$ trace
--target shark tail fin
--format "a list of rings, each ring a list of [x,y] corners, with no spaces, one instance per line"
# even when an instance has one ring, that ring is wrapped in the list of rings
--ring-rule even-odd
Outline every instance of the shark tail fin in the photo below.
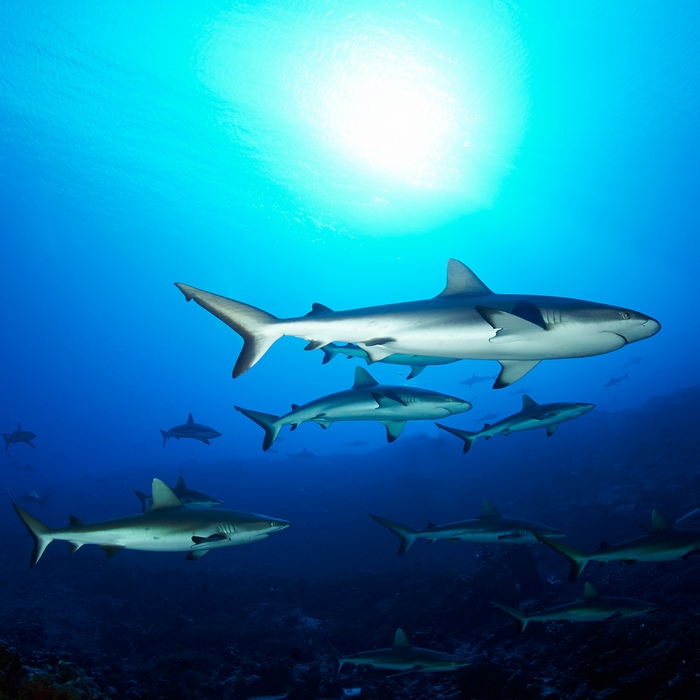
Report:
[[[137,490],[134,490],[135,495],[138,497],[141,502],[142,506],[142,512],[146,512],[147,508],[147,502],[149,498],[147,495]]]
[[[478,433],[476,433],[464,430],[460,430],[437,423],[434,423],[437,427],[450,433],[463,440],[464,442],[463,453],[466,454],[471,448],[478,437]]]
[[[265,451],[269,449],[277,437],[282,426],[279,422],[279,417],[274,415],[255,411],[236,406],[234,408],[263,428],[265,432],[262,449]]]
[[[7,451],[11,442],[11,441],[9,438],[9,434],[3,434],[3,435],[5,442],[5,451]]]
[[[234,367],[232,377],[237,378],[253,366],[282,335],[278,327],[279,321],[275,316],[253,306],[211,293],[180,283],[175,284],[184,295],[187,301],[193,300],[222,321],[242,337],[244,342],[243,347]]]
[[[398,556],[402,555],[410,548],[417,538],[418,534],[415,530],[394,521],[371,514],[370,515],[371,518],[388,529],[399,537],[401,541],[398,551]]]
[[[541,542],[568,559],[571,564],[568,580],[572,582],[580,575],[591,557],[587,552],[571,545],[552,540],[538,532],[533,531],[533,535]]]
[[[498,603],[492,602],[492,606],[493,605],[509,615],[515,619],[519,624],[521,633],[524,631],[530,619],[524,615],[520,610],[507,606]]]
[[[333,646],[329,645],[332,652],[338,664],[338,667],[336,671],[336,675],[339,673],[342,667],[345,662],[343,655]]]
[[[169,437],[167,432],[163,430],[160,430],[163,440],[163,448],[165,447],[166,443],[166,442]]]
[[[332,344],[320,347],[322,351],[324,356],[321,364],[326,364],[332,360],[336,356],[338,352],[338,348]]]
[[[32,516],[14,502],[12,500],[12,504],[15,510],[34,540],[34,547],[30,563],[30,567],[34,567],[41,557],[47,547],[53,540],[51,534],[51,529],[46,525]]]

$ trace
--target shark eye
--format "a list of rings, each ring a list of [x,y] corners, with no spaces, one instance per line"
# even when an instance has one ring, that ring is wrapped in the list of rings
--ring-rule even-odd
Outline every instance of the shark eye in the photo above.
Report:
[[[621,311],[620,314],[620,315],[624,320],[628,320],[631,318],[631,314],[629,312],[625,311]]]

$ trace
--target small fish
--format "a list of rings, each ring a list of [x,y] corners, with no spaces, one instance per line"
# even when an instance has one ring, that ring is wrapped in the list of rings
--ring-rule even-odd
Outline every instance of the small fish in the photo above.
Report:
[[[175,426],[167,431],[160,430],[163,440],[163,448],[168,438],[174,438],[178,440],[182,438],[189,438],[198,440],[208,445],[210,444],[210,440],[221,436],[221,433],[205,425],[194,422],[191,412],[185,424]]]

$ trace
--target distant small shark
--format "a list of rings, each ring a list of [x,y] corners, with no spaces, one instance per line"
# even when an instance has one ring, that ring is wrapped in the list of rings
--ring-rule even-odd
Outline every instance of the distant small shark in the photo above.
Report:
[[[175,486],[171,488],[174,494],[179,498],[183,505],[192,507],[209,508],[218,507],[224,505],[222,501],[197,491],[187,488],[184,478],[180,475]],[[134,492],[142,503],[142,512],[148,511],[152,504],[152,497],[135,489]]]
[[[615,377],[611,377],[608,381],[604,386],[604,388],[608,388],[618,384],[622,381],[628,379],[628,372],[623,375]]]
[[[344,664],[367,665],[375,668],[395,670],[406,673],[413,672],[435,672],[456,670],[471,663],[465,658],[451,654],[412,646],[403,630],[399,628],[396,632],[393,647],[342,655],[333,648],[334,653],[338,662],[338,674]]]
[[[293,431],[303,422],[312,421],[326,428],[336,421],[372,420],[381,422],[386,428],[388,443],[398,439],[408,420],[422,420],[440,417],[445,417],[471,409],[471,404],[455,397],[409,386],[380,385],[363,367],[356,367],[354,384],[351,389],[324,396],[303,405],[293,404],[290,412],[282,416],[263,413],[235,406],[236,409],[266,430],[262,450],[267,450],[274,442],[283,426],[290,425]]]
[[[32,489],[22,496],[20,498],[23,500],[31,501],[39,504],[44,506],[46,501],[49,497],[49,495],[40,496],[36,490]]]
[[[491,425],[485,424],[481,431],[473,432],[458,429],[435,423],[438,427],[458,437],[464,441],[463,453],[467,453],[478,438],[490,439],[494,435],[509,435],[514,432],[546,428],[548,437],[553,435],[560,423],[577,418],[595,408],[595,404],[581,403],[560,403],[538,404],[527,395],[523,395],[522,400],[523,407],[521,411]]]
[[[305,459],[313,459],[318,458],[316,454],[304,448],[301,452],[293,453],[287,453],[288,458],[289,457]]]
[[[411,371],[405,379],[409,380],[415,378],[428,366],[447,364],[458,362],[457,358],[445,358],[395,353],[377,361],[383,364],[410,366]],[[369,365],[370,361],[367,351],[352,343],[341,345],[334,343],[330,343],[320,348],[324,354],[323,364],[327,363],[338,355],[344,355],[348,358],[354,357],[364,359]]]
[[[198,559],[212,549],[253,543],[289,527],[290,522],[258,514],[222,509],[201,509],[184,507],[183,503],[163,481],[154,478],[152,485],[152,505],[146,513],[90,524],[84,523],[71,515],[69,527],[52,529],[32,516],[12,500],[13,507],[34,539],[34,547],[30,563],[31,568],[37,563],[50,543],[55,540],[68,541],[71,554],[87,543],[98,545],[111,557],[122,549],[163,552],[174,551],[186,551],[188,560]]]
[[[244,344],[233,370],[233,378],[239,377],[258,362],[275,341],[286,335],[309,340],[306,350],[314,350],[335,342],[353,343],[366,352],[371,362],[377,362],[395,353],[457,359],[498,360],[502,368],[493,388],[502,388],[518,380],[544,359],[587,357],[606,353],[654,335],[662,326],[653,318],[628,309],[579,300],[544,296],[494,294],[467,266],[452,258],[447,264],[447,285],[435,298],[337,312],[316,303],[306,316],[281,319],[253,306],[180,283],[175,284],[188,301],[193,300],[226,324],[243,338]]]
[[[461,385],[465,385],[472,388],[475,384],[492,380],[496,378],[493,376],[477,376],[475,372],[472,376],[459,382]]]
[[[474,417],[473,420],[475,420],[478,424],[478,422],[482,422],[482,423],[493,419],[498,417],[498,414],[493,413],[489,412],[478,418]]]
[[[643,359],[643,357],[639,356],[633,356],[635,357],[631,357],[622,365],[622,369],[641,363]]]
[[[527,614],[517,609],[497,603],[491,603],[517,620],[520,626],[520,632],[524,631],[528,623],[532,621],[539,621],[543,622],[556,620],[577,622],[584,621],[601,621],[636,616],[652,611],[658,607],[654,604],[631,598],[600,596],[592,585],[586,581],[584,589],[584,596],[582,600],[546,609],[536,613]]]
[[[425,529],[418,531],[391,520],[370,514],[371,518],[387,528],[401,539],[397,555],[403,555],[417,539],[422,538],[432,543],[438,540],[475,542],[473,543],[530,544],[538,542],[533,532],[539,532],[551,538],[563,537],[564,533],[541,524],[530,521],[502,516],[489,500],[483,499],[480,515],[473,519],[442,525],[428,524]]]
[[[210,444],[210,440],[221,436],[221,433],[205,425],[194,422],[192,414],[189,413],[187,423],[175,426],[167,431],[160,430],[163,440],[163,448],[168,438],[174,438],[178,440],[182,438],[190,438],[198,440],[208,445]]]
[[[652,513],[652,523],[650,532],[646,535],[611,545],[604,541],[596,552],[589,553],[571,545],[553,541],[546,536],[535,532],[535,537],[555,551],[567,558],[571,563],[569,581],[575,580],[581,573],[589,561],[597,561],[603,564],[612,561],[620,561],[630,564],[638,561],[651,562],[670,561],[689,558],[700,554],[700,529],[682,528],[674,527],[655,509]]]
[[[369,442],[356,439],[356,440],[349,442],[344,442],[345,446],[352,447],[359,447],[369,444],[367,443]]]
[[[24,443],[35,449],[35,445],[31,441],[37,437],[32,431],[22,430],[21,425],[18,423],[17,429],[11,433],[8,434],[2,433],[5,441],[5,450],[6,452],[11,444]]]

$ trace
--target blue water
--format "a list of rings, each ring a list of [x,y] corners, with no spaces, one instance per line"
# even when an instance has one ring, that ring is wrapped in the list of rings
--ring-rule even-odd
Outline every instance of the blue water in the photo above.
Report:
[[[447,258],[461,259],[495,292],[566,296],[630,307],[660,320],[659,335],[606,356],[544,362],[509,390],[458,384],[473,373],[496,375],[497,363],[468,361],[426,369],[412,384],[470,399],[474,415],[515,413],[524,388],[537,400],[594,402],[600,415],[636,410],[652,400],[698,384],[699,216],[700,9],[696,2],[547,3],[387,1],[87,3],[28,1],[0,6],[0,179],[2,314],[0,427],[10,433],[18,423],[37,434],[36,449],[13,445],[5,457],[6,484],[15,494],[33,489],[52,494],[45,516],[56,527],[71,511],[93,520],[138,510],[130,489],[146,490],[155,475],[172,484],[183,470],[191,487],[224,497],[227,505],[303,519],[304,492],[322,499],[336,520],[324,539],[332,566],[342,566],[337,546],[362,554],[338,514],[354,512],[347,495],[361,453],[393,474],[408,457],[404,444],[429,446],[410,486],[388,482],[373,508],[394,517],[419,507],[413,525],[473,515],[483,495],[474,472],[458,471],[450,488],[430,476],[443,455],[461,448],[429,422],[409,424],[397,444],[387,446],[382,425],[339,422],[326,431],[310,424],[284,436],[275,453],[261,452],[262,430],[232,409],[236,404],[271,413],[350,386],[356,360],[321,364],[321,351],[303,353],[304,341],[283,338],[244,377],[230,378],[242,342],[236,334],[194,304],[186,304],[173,282],[183,282],[251,303],[281,317],[303,315],[317,301],[337,310],[432,297],[443,290]],[[504,490],[523,446],[539,465],[567,452],[567,433],[585,436],[590,415],[548,440],[515,435],[506,446],[481,442],[474,457],[482,470],[489,468],[489,448],[497,448]],[[159,431],[184,422],[188,414],[224,433],[209,446],[190,440],[162,444]],[[374,365],[369,371],[383,383],[404,383],[406,368]],[[458,488],[468,513],[443,512],[440,504]],[[30,540],[8,508],[6,519],[28,555]],[[315,467],[287,457],[305,448],[319,456]],[[478,423],[467,413],[453,424],[474,430]],[[58,552],[40,566],[68,565]],[[629,370],[629,378],[607,389],[605,383]],[[301,548],[303,521],[292,540]],[[286,545],[269,542],[270,557]],[[29,462],[37,472],[14,470]],[[210,553],[224,560],[236,551]]]

